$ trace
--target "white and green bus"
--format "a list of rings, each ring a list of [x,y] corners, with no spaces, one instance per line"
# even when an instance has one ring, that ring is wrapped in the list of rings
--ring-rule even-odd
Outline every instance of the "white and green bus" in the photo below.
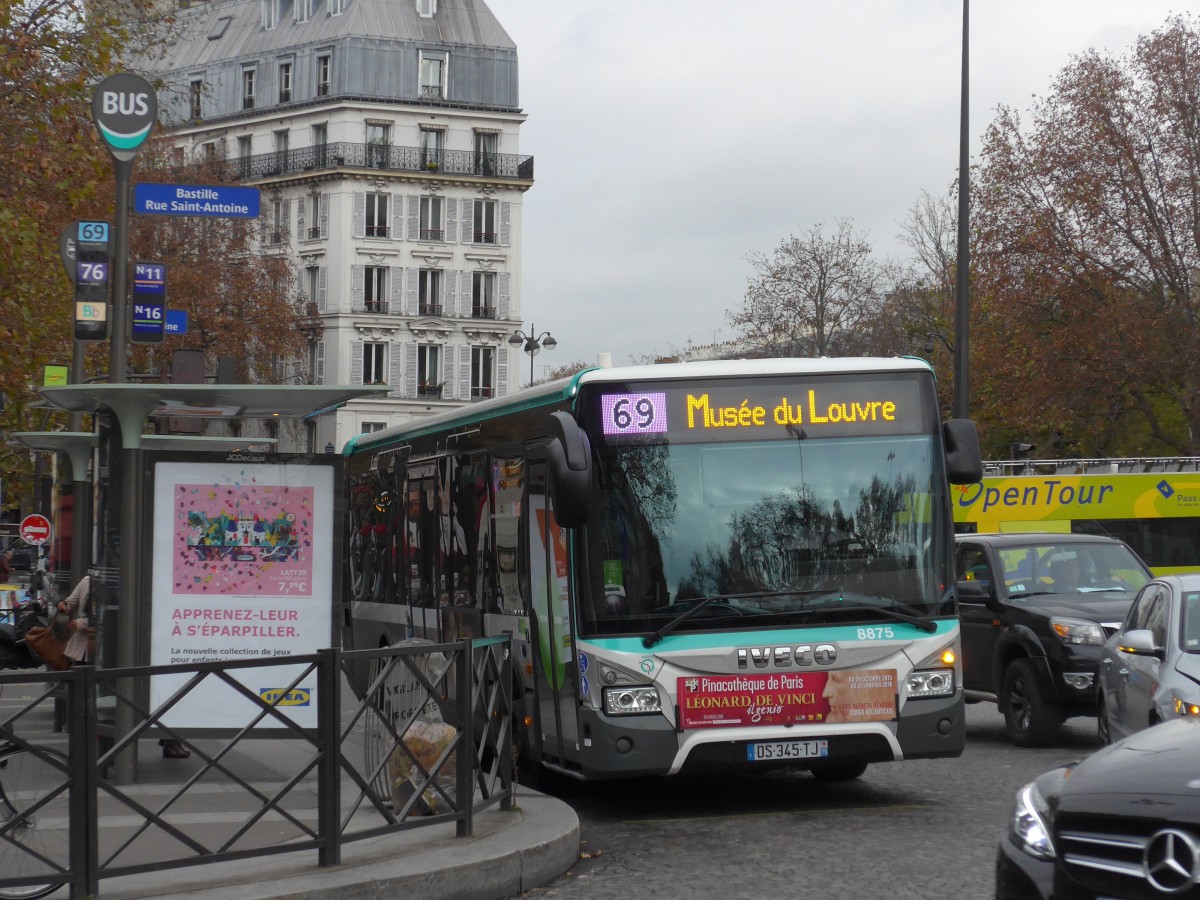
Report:
[[[965,420],[940,421],[932,371],[924,361],[906,359],[770,359],[597,369],[352,440],[346,449],[348,527],[344,598],[347,648],[375,648],[413,637],[441,641],[506,634],[514,641],[517,745],[523,762],[581,778],[607,778],[715,769],[797,766],[829,779],[858,777],[871,762],[960,755],[965,732],[955,588],[950,483],[978,480],[981,465],[974,425]]]
[[[956,529],[965,532],[1054,532],[1105,535],[1122,540],[1135,550],[1157,575],[1200,571],[1200,458],[1152,458],[1025,460],[986,463],[984,478],[978,484],[957,486],[952,492]]]

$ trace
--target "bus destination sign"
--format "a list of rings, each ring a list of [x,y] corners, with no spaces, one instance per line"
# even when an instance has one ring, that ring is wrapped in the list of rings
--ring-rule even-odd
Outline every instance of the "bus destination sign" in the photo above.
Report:
[[[645,437],[692,441],[773,439],[923,433],[929,430],[918,380],[895,376],[885,379],[844,378],[832,377],[782,383],[772,379],[739,381],[735,386],[726,382],[613,386],[622,389],[600,392],[597,414],[603,435],[610,440]]]

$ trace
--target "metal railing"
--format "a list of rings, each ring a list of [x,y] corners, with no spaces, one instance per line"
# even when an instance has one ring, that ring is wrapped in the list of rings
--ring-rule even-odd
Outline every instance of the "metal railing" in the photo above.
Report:
[[[256,180],[262,178],[301,174],[310,171],[343,168],[376,169],[403,172],[420,172],[450,175],[472,175],[491,178],[533,180],[533,156],[457,150],[443,150],[431,151],[424,148],[348,142],[336,142],[225,160],[229,177],[240,180]]]
[[[257,857],[316,852],[320,867],[338,866],[345,844],[410,829],[454,821],[459,838],[472,835],[474,816],[489,808],[512,811],[513,670],[508,637],[359,651],[326,650],[308,655],[116,669],[83,666],[61,672],[31,671],[0,675],[0,684],[41,685],[0,723],[0,751],[18,747],[39,763],[44,783],[10,786],[0,769],[0,788],[20,791],[27,801],[16,815],[0,818],[0,843],[6,863],[0,870],[0,889],[52,883],[68,885],[71,897],[97,897],[100,879]],[[116,784],[111,777],[146,738],[179,739],[199,761],[167,785]],[[171,711],[199,692],[202,701],[216,690],[253,710],[243,721],[218,733],[187,732],[172,724]],[[198,810],[213,814],[211,785],[216,780],[227,798],[226,828],[192,827]],[[55,810],[62,809],[66,841],[35,843],[31,831]],[[69,729],[65,738],[48,730],[48,704],[65,697]],[[315,702],[315,727],[301,727],[288,709],[301,695]],[[172,679],[170,696],[152,708],[145,700],[152,677]],[[343,701],[343,677],[361,686],[361,699]],[[252,684],[279,684],[270,691],[245,687],[237,678],[246,668]],[[123,735],[115,735],[110,724],[123,718],[133,723]],[[269,755],[249,746],[264,738],[272,741]],[[286,665],[273,682],[262,671]],[[428,749],[434,721],[441,741]],[[265,783],[263,759],[270,758],[272,777]]]

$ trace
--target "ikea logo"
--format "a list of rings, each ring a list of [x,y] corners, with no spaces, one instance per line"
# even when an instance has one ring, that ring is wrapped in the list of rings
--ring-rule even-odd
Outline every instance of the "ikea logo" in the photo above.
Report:
[[[271,689],[259,689],[260,700],[278,707],[311,706],[312,693],[310,689],[299,688],[288,691],[282,689],[275,688]]]

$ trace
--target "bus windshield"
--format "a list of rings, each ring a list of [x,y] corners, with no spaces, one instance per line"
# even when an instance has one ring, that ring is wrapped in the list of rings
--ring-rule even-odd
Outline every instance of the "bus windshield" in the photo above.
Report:
[[[705,607],[669,629],[681,631],[920,619],[949,610],[946,549],[936,537],[950,532],[948,505],[933,476],[937,468],[934,438],[926,433],[903,436],[695,443],[606,444],[597,449],[598,471],[586,534],[589,580],[579,619],[584,635],[652,633],[699,603]]]

